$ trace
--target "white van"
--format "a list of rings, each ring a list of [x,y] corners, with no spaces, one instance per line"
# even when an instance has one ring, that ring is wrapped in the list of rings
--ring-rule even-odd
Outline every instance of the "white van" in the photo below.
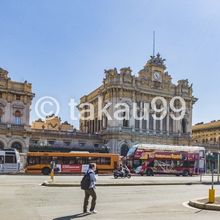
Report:
[[[5,150],[0,150],[0,174],[15,173],[19,172],[21,167],[20,162],[20,156],[18,151],[14,149],[3,149]]]

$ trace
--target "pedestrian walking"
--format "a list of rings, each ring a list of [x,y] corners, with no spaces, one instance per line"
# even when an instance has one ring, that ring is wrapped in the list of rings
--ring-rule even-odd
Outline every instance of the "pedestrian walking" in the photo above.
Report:
[[[96,188],[95,183],[96,185],[96,177],[95,173],[96,169],[96,165],[95,163],[91,163],[88,170],[84,176],[81,182],[81,189],[83,189],[85,193],[83,209],[83,213],[87,213],[96,214],[97,212],[95,209],[97,197],[95,189]],[[89,213],[87,209],[88,209],[89,199],[91,195],[92,198],[90,210]]]

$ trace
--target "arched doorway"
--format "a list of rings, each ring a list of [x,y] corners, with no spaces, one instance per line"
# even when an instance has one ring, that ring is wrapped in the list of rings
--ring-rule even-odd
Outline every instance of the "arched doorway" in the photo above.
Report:
[[[3,150],[4,148],[4,143],[0,141],[0,150]]]
[[[22,152],[22,147],[21,143],[17,142],[13,142],[15,143],[12,143],[11,148],[16,149],[17,149],[18,152]]]
[[[129,148],[127,144],[123,144],[121,147],[121,148],[120,152],[121,156],[127,156],[127,154],[129,150]]]

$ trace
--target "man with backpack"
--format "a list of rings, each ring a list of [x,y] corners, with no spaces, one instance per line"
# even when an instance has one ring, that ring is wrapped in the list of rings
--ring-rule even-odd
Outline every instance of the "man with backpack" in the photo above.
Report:
[[[96,178],[95,173],[96,169],[96,165],[95,163],[91,163],[88,170],[84,176],[81,182],[81,190],[82,188],[85,192],[85,196],[84,200],[83,211],[84,213],[88,213],[87,208],[88,208],[89,200],[90,195],[92,198],[91,207],[89,213],[94,214],[98,213],[97,212],[95,209],[97,197],[95,190]]]

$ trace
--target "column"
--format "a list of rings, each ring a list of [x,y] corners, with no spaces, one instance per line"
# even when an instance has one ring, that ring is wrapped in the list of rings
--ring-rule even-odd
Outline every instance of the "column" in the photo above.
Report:
[[[167,129],[167,135],[169,135],[169,129],[170,123],[169,125],[170,120],[170,116],[169,107],[166,109],[168,109],[167,112],[167,117],[166,115],[167,119],[166,123],[167,121],[167,126],[165,127],[167,127],[166,131]]]
[[[153,131],[155,135],[156,133],[156,121],[153,117]]]

